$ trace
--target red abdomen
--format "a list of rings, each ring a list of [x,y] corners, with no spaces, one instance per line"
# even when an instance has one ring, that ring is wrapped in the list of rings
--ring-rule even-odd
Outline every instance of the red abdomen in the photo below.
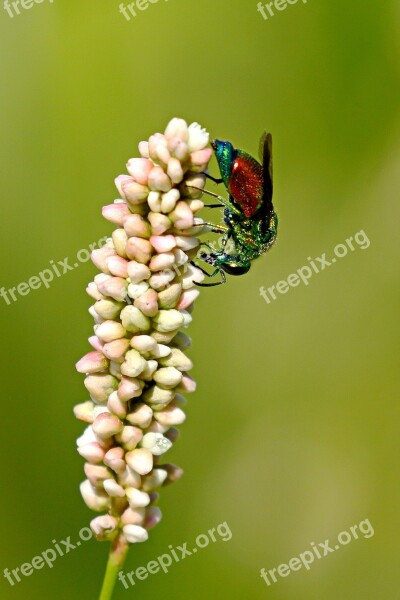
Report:
[[[233,197],[235,201],[239,206],[246,217],[251,217],[261,205],[263,200],[263,170],[261,165],[251,156],[246,154],[242,155],[238,153],[238,155],[232,166],[232,173],[230,178],[228,191]]]

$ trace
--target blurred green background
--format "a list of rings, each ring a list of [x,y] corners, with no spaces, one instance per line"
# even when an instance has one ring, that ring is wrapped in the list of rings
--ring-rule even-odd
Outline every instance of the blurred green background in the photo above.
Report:
[[[101,206],[117,198],[113,178],[124,171],[127,158],[137,155],[137,142],[164,127],[173,115],[200,122],[211,134],[256,154],[260,134],[266,127],[274,136],[275,203],[280,217],[279,243],[246,276],[200,294],[190,330],[198,391],[189,398],[188,419],[169,459],[185,468],[185,478],[162,493],[163,519],[146,544],[133,547],[124,571],[144,565],[173,546],[193,542],[196,536],[226,520],[233,534],[231,542],[218,542],[171,568],[170,573],[153,575],[127,592],[119,583],[114,597],[197,599],[352,600],[398,599],[397,567],[399,526],[398,441],[398,368],[396,358],[398,226],[400,138],[399,103],[399,7],[395,0],[382,2],[313,0],[291,6],[265,21],[249,0],[161,0],[128,22],[118,10],[118,1],[102,3],[57,0],[36,5],[12,18],[0,7],[1,66],[3,93],[0,102],[1,150],[1,286],[11,288],[47,267],[50,260],[64,260],[111,231],[113,226],[101,218]],[[85,287],[96,271],[89,262],[9,305],[0,297],[2,385],[2,528],[1,569],[18,567],[59,540],[76,536],[93,515],[80,498],[77,486],[83,478],[83,461],[75,452],[75,440],[84,427],[72,415],[73,405],[86,399],[82,376],[75,373],[74,362],[90,349],[86,340],[93,327]],[[13,587],[1,576],[1,599],[96,599],[106,560],[108,545],[90,541]],[[259,576],[260,568],[271,569],[367,517],[375,529],[374,537],[357,541],[268,588]],[[332,254],[332,248],[363,228],[371,241],[369,249],[355,251],[269,305],[259,296],[259,288],[271,286],[322,253]]]

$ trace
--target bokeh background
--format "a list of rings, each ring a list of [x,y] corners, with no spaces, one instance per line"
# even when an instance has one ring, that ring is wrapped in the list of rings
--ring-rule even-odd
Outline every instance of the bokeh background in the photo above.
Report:
[[[250,0],[161,0],[128,22],[118,10],[118,2],[47,0],[12,18],[0,7],[2,95],[0,102],[1,150],[1,286],[11,288],[47,267],[50,260],[63,260],[113,230],[101,217],[101,207],[117,197],[112,179],[125,171],[125,160],[137,154],[137,142],[164,127],[173,115],[202,123],[212,134],[256,154],[260,133],[266,128],[274,134],[275,203],[280,217],[279,242],[269,254],[255,263],[249,275],[203,292],[199,298],[190,330],[198,391],[190,397],[187,422],[169,460],[185,467],[185,478],[162,493],[163,522],[151,533],[150,542],[132,548],[124,571],[144,565],[173,546],[194,542],[196,535],[226,520],[233,534],[231,542],[218,542],[171,568],[170,573],[153,575],[127,592],[119,583],[114,597],[203,599],[344,600],[398,599],[399,486],[398,481],[398,365],[396,354],[400,134],[399,107],[399,4],[394,0],[382,2],[313,0],[297,3],[265,22]],[[96,271],[89,262],[9,305],[0,297],[2,394],[1,570],[15,568],[69,535],[73,541],[92,516],[79,496],[78,485],[83,478],[83,462],[74,449],[83,425],[72,416],[73,405],[86,399],[83,377],[74,372],[74,362],[87,351],[92,324],[85,287]],[[92,540],[13,587],[1,576],[2,600],[97,598],[109,547]],[[263,566],[268,570],[368,517],[376,535],[353,543],[268,588],[258,574]],[[355,251],[269,305],[259,296],[259,287],[273,285],[323,252],[331,255],[333,247],[364,228],[371,247]]]

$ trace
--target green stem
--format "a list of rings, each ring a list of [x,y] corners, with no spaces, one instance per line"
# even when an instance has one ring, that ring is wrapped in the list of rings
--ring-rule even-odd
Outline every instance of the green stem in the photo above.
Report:
[[[119,536],[112,542],[102,588],[99,598],[99,600],[111,600],[118,574],[123,565],[124,564],[128,549],[128,543]]]

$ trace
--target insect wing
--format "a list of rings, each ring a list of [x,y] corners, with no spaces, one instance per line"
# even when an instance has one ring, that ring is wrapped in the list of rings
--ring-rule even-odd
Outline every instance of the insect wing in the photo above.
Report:
[[[264,132],[260,140],[259,150],[260,158],[263,168],[263,207],[266,212],[271,212],[273,209],[272,199],[273,191],[273,178],[272,155],[272,136],[270,133]]]

